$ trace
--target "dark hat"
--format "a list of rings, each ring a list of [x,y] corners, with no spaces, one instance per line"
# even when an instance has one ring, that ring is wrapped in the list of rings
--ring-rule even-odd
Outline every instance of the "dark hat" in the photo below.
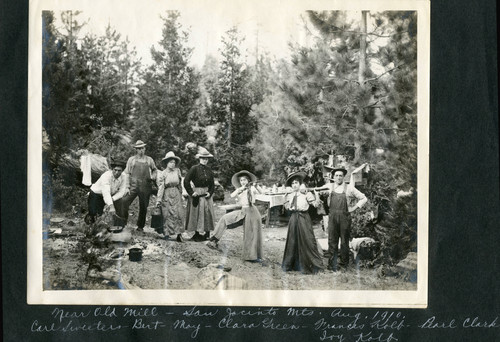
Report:
[[[344,176],[347,174],[347,170],[344,167],[340,166],[332,167],[324,165],[323,164],[323,168],[324,172],[331,172],[333,174],[338,171],[339,171],[343,172]]]
[[[196,155],[196,158],[212,158],[213,156],[208,150],[203,147],[199,147],[198,152]]]
[[[173,159],[176,160],[176,165],[178,165],[180,163],[181,159],[175,155],[173,151],[169,151],[162,160],[162,162],[168,163],[169,161],[169,160]]]
[[[239,178],[243,176],[247,176],[250,182],[255,182],[257,179],[257,177],[249,171],[243,170],[236,173],[232,176],[231,181],[232,185],[236,188],[239,188],[241,185],[239,179]]]
[[[304,171],[299,171],[289,175],[286,181],[286,186],[291,186],[293,179],[298,178],[299,178],[300,183],[302,183],[304,179],[307,175]]]
[[[110,164],[111,168],[117,167],[115,166],[122,167],[124,169],[126,165],[125,161],[121,160],[111,160]]]
[[[146,146],[146,144],[141,140],[137,140],[136,145],[135,143],[134,148],[141,148]]]

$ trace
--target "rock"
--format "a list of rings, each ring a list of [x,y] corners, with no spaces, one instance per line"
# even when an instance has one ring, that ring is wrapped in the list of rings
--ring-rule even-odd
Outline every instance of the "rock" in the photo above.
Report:
[[[406,280],[408,280],[412,282],[416,282],[417,278],[417,266],[418,262],[417,257],[417,253],[413,252],[410,252],[405,259],[401,260],[394,268],[396,272]]]
[[[117,242],[122,242],[127,243],[131,241],[132,239],[132,233],[131,228],[125,227],[122,232],[118,233],[110,233],[109,238],[110,241]]]
[[[235,276],[228,274],[224,269],[220,269],[221,265],[217,264],[210,264],[198,272],[197,277],[198,281],[193,284],[191,288],[196,289],[215,289],[234,290],[238,290],[247,289],[248,285],[245,280]]]

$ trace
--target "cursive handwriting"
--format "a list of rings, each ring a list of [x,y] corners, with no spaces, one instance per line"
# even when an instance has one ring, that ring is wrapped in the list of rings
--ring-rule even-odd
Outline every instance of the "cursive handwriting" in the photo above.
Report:
[[[497,322],[498,317],[494,317],[496,318],[491,322],[486,321],[482,321],[478,318],[480,317],[476,317],[472,319],[470,318],[466,318],[463,323],[462,326],[465,328],[499,328],[500,326]]]
[[[176,329],[192,330],[191,334],[191,338],[196,338],[200,329],[201,324],[191,324],[182,319],[180,320],[176,320],[173,325],[173,328]]]
[[[143,308],[135,309],[126,307],[125,309],[124,307],[124,312],[123,317],[154,317],[158,316],[157,308],[156,307],[150,308]]]
[[[419,328],[424,329],[434,329],[438,328],[443,329],[452,329],[457,328],[456,324],[455,323],[455,319],[450,320],[452,321],[446,322],[436,322],[436,318],[437,317],[433,316],[429,318],[422,324],[418,325]]]
[[[374,334],[373,335],[371,331],[367,333],[361,333],[353,336],[358,338],[354,341],[357,342],[385,342],[398,341],[398,339],[394,337],[393,333],[388,334],[390,335],[385,336],[383,332],[378,335]]]
[[[190,309],[185,311],[184,312],[182,315],[188,317],[212,317],[216,315],[219,311],[220,310],[210,311],[202,311],[198,310],[196,306],[195,306]]]
[[[61,324],[63,320],[63,319],[70,318],[86,318],[91,314],[91,310],[85,311],[87,312],[79,312],[74,311],[72,312],[63,310],[65,309],[54,308],[54,309],[51,314],[54,318],[58,319]]]
[[[120,325],[105,324],[100,320],[97,322],[89,324],[81,323],[76,323],[71,320],[63,325],[56,325],[56,323],[46,324],[40,324],[38,320],[34,320],[31,326],[31,332],[55,332],[59,331],[64,333],[68,332],[89,331],[104,331],[102,332],[118,330],[124,328],[128,327]]]

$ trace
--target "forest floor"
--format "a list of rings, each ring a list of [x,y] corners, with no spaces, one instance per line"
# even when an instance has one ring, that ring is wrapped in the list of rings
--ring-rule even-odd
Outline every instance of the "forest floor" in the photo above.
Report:
[[[334,272],[326,270],[326,259],[324,259],[325,270],[315,275],[307,275],[296,272],[284,272],[281,267],[287,232],[287,224],[283,217],[280,221],[274,221],[271,227],[263,229],[263,239],[264,257],[260,264],[241,260],[243,233],[242,227],[227,230],[219,243],[219,250],[210,249],[204,242],[189,241],[192,233],[184,233],[184,243],[164,239],[149,226],[150,213],[143,233],[135,230],[137,210],[135,202],[127,225],[121,234],[128,242],[111,242],[100,244],[90,243],[84,232],[90,228],[83,221],[83,215],[55,213],[45,219],[43,246],[43,270],[44,290],[70,290],[83,289],[87,290],[110,289],[208,289],[220,286],[218,277],[222,274],[226,274],[226,288],[281,290],[416,290],[416,283],[399,276],[384,276],[380,266],[372,268],[355,267],[351,259],[351,266],[346,271]],[[138,247],[142,249],[142,260],[137,262],[129,259],[128,252],[131,247]],[[323,230],[320,222],[316,222],[313,227],[317,239],[327,238],[327,234]],[[217,221],[224,213],[218,202],[214,208]]]

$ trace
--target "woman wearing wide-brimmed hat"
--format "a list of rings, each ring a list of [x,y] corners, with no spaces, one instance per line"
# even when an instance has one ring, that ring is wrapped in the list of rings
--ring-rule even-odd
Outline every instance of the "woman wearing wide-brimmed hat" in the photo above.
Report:
[[[200,147],[196,156],[199,160],[199,164],[192,166],[186,175],[183,183],[185,189],[189,196],[186,213],[186,221],[185,226],[187,231],[196,232],[192,237],[192,241],[200,241],[209,240],[210,232],[214,230],[214,223],[213,194],[215,190],[214,175],[208,164],[209,159],[213,158],[213,155],[204,148]],[[204,232],[204,235],[199,234]]]
[[[177,235],[176,240],[179,242],[183,242],[182,235],[184,228],[184,212],[182,194],[182,178],[180,170],[178,167],[181,160],[173,151],[169,151],[162,160],[162,166],[165,167],[163,171],[158,172],[157,180],[158,188],[157,200],[156,205],[161,206],[163,219],[163,228],[164,238],[168,239],[170,236]]]
[[[236,227],[242,224],[244,232],[243,240],[242,259],[249,261],[262,261],[262,221],[261,216],[258,210],[255,206],[255,195],[261,192],[260,186],[251,185],[258,179],[249,171],[243,170],[234,174],[231,180],[232,184],[236,189],[230,197],[237,198],[242,207],[241,210],[233,211],[224,215],[218,222],[213,236],[207,244],[211,248],[216,249],[218,243],[228,226]]]
[[[138,140],[134,146],[137,154],[129,158],[124,172],[128,174],[129,184],[129,194],[124,199],[125,204],[124,208],[125,214],[125,218],[128,219],[128,208],[135,199],[137,197],[139,197],[139,213],[137,223],[137,227],[138,231],[143,231],[146,219],[147,208],[148,208],[150,196],[152,192],[152,183],[156,178],[157,169],[153,159],[145,154],[145,149],[146,145],[142,140]]]
[[[306,191],[303,185],[303,181],[306,176],[305,172],[300,171],[290,175],[287,179],[286,185],[292,188],[292,192],[286,195],[285,208],[292,213],[289,220],[287,237],[282,265],[283,271],[299,271],[305,274],[314,274],[323,269],[323,264],[321,255],[319,251],[308,210],[310,205],[318,206],[319,202],[318,196]]]

